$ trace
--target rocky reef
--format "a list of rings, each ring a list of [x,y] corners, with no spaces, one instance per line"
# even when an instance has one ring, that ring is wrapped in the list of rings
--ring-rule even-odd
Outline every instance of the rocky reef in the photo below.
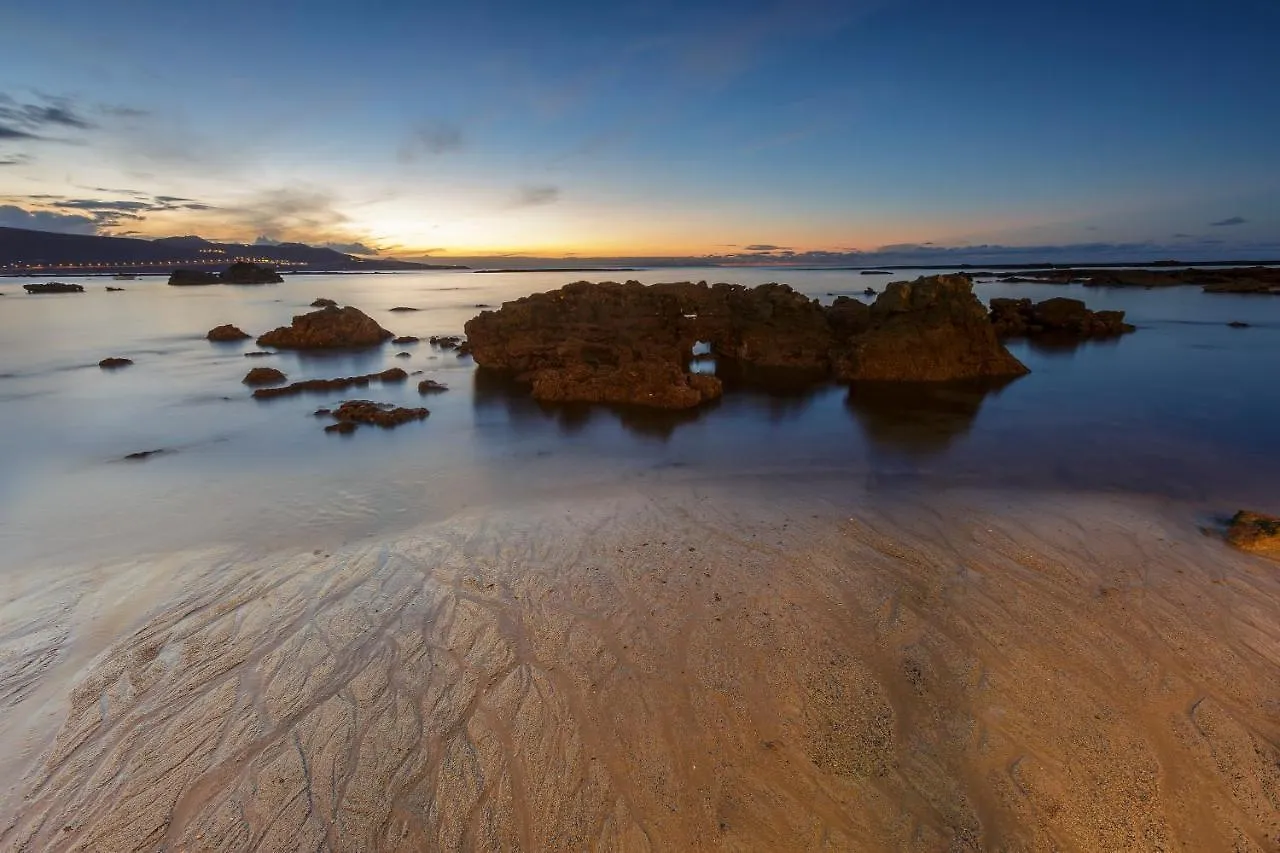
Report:
[[[360,425],[372,425],[384,428],[392,428],[399,425],[428,417],[430,413],[426,408],[408,408],[361,400],[354,400],[341,403],[335,410],[322,410],[316,414],[326,414],[335,419],[335,423],[325,427],[325,432],[351,433]]]
[[[24,284],[23,286],[28,294],[49,294],[72,293],[84,293],[84,287],[78,284],[55,282],[41,283]]]
[[[1269,294],[1280,295],[1280,268],[1260,266],[1247,267],[1159,269],[1127,268],[1117,269],[1096,269],[1092,268],[1037,270],[1002,276],[1002,280],[1012,282],[1067,284],[1079,284],[1096,287],[1132,287],[1151,288],[1186,285],[1199,285],[1208,293]]]
[[[277,328],[259,337],[257,341],[258,346],[286,349],[300,349],[364,348],[379,345],[395,336],[354,306],[347,306],[342,308],[328,307],[294,317],[290,326]]]
[[[990,302],[990,321],[999,336],[1006,338],[1044,336],[1085,339],[1115,337],[1135,330],[1134,326],[1125,322],[1125,311],[1092,311],[1080,300],[1062,297],[1056,297],[1035,304],[1029,299],[994,298]]]
[[[480,366],[508,371],[532,386],[533,397],[543,400],[618,403],[676,409],[693,407],[722,395],[720,379],[688,369],[694,346],[705,342],[714,356],[745,366],[788,369],[845,380],[940,381],[1025,374],[1027,369],[1002,346],[966,276],[938,276],[891,284],[872,306],[843,297],[828,308],[782,284],[754,287],[686,282],[654,285],[580,282],[504,304],[500,310],[484,312],[465,324],[470,352]]]
[[[283,387],[259,388],[252,393],[256,399],[267,399],[313,392],[329,392],[345,390],[352,387],[365,387],[374,381],[389,383],[407,381],[408,373],[400,368],[390,368],[381,372],[357,376],[306,380],[293,383]]]
[[[171,273],[168,284],[172,286],[199,286],[223,284],[244,285],[254,285],[280,283],[284,280],[273,267],[242,261],[233,263],[225,271],[218,273],[205,270],[176,269]]]

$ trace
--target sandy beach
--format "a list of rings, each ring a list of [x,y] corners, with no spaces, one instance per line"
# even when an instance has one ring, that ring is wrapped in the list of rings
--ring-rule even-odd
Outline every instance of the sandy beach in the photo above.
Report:
[[[1196,527],[1210,522],[1180,503],[1114,495],[970,492],[885,496],[839,480],[785,486],[756,478],[585,492],[529,505],[491,507],[341,549],[257,555],[208,551],[96,570],[52,584],[22,577],[6,611],[0,679],[6,724],[0,847],[23,851],[236,850],[1280,850],[1280,565],[1233,551]]]

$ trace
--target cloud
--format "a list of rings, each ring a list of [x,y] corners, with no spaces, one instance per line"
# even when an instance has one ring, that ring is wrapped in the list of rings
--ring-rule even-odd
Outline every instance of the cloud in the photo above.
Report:
[[[93,130],[97,125],[84,116],[70,99],[43,95],[37,95],[37,102],[20,102],[8,94],[0,93],[0,139],[26,139],[31,140],[48,139],[47,132]]]
[[[561,191],[558,187],[550,185],[538,185],[521,187],[511,205],[516,208],[540,206],[552,204],[558,201],[561,195]]]
[[[6,227],[28,229],[61,233],[89,235],[96,234],[99,227],[98,223],[88,216],[71,214],[62,214],[46,211],[30,211],[14,205],[0,205],[0,227]]]
[[[744,247],[747,252],[764,252],[787,251],[789,248],[768,244],[752,244]]]
[[[378,255],[380,250],[360,242],[341,243],[327,242],[319,244],[321,248],[328,248],[345,254],[362,255]]]
[[[1227,227],[1245,224],[1248,220],[1239,216],[1234,216],[1222,220],[1210,223],[1210,227]]]
[[[1177,239],[1181,240],[1188,239],[1195,239],[1194,235],[1183,233],[1177,233],[1172,235],[1172,239]]]
[[[421,126],[414,130],[398,152],[398,159],[404,163],[413,162],[423,155],[437,156],[459,151],[465,147],[465,140],[462,130],[455,125],[443,122],[438,122]]]
[[[84,216],[103,229],[111,229],[125,223],[143,221],[149,213],[176,211],[205,211],[217,209],[212,205],[171,196],[148,196],[136,193],[134,198],[122,199],[74,198],[48,194],[31,194],[29,195],[8,197],[8,201],[29,205],[34,202],[36,206],[54,214]]]
[[[32,140],[40,138],[34,134],[27,132],[6,124],[0,123],[0,140],[19,139]]]
[[[5,166],[9,166],[22,165],[28,163],[31,159],[28,155],[20,154],[6,155],[0,157],[0,167]]]

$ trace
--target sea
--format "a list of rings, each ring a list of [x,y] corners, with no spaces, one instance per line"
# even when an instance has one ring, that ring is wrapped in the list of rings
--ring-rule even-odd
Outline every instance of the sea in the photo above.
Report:
[[[743,491],[847,482],[866,495],[954,489],[1136,493],[1185,503],[1209,519],[1246,507],[1280,512],[1280,297],[1208,294],[1193,286],[1147,290],[979,281],[978,297],[1081,297],[1094,309],[1122,309],[1138,331],[1118,339],[1070,346],[1009,345],[1032,373],[1000,387],[798,385],[771,377],[728,377],[725,399],[697,411],[674,413],[537,403],[524,390],[427,341],[430,335],[462,334],[464,322],[486,307],[578,280],[782,282],[823,301],[936,271],[897,271],[890,277],[847,271],[764,268],[664,268],[614,273],[424,271],[411,273],[290,275],[278,286],[169,287],[164,278],[56,277],[86,286],[84,295],[27,295],[21,284],[46,279],[0,278],[0,571],[120,562],[226,543],[257,550],[330,548],[470,511],[649,483],[732,483]],[[255,335],[286,323],[320,296],[358,307],[395,333],[423,338],[419,345],[321,355],[284,352],[264,358],[245,358],[255,343],[212,344],[203,337],[212,326],[232,323]],[[279,367],[292,381],[376,372],[395,365],[417,374],[407,383],[259,402],[241,380],[256,366]],[[351,398],[430,408],[428,419],[389,430],[362,428],[349,437],[325,433],[315,410]],[[429,377],[451,390],[422,398],[416,382]],[[104,357],[129,357],[135,365],[112,372],[97,366]]]

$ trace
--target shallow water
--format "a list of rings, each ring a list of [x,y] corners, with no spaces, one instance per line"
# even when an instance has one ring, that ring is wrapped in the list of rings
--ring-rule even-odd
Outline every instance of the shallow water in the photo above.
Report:
[[[1080,296],[1093,308],[1123,308],[1140,331],[1121,340],[1064,349],[1011,346],[1033,373],[999,389],[794,388],[756,381],[709,408],[676,416],[541,405],[476,371],[472,362],[426,345],[429,334],[457,333],[478,308],[570,282],[571,274],[433,272],[412,274],[291,276],[282,286],[169,288],[161,278],[127,282],[123,293],[105,293],[109,278],[62,278],[87,285],[85,295],[27,296],[19,279],[0,279],[0,569],[8,567],[103,562],[222,543],[261,547],[327,547],[476,507],[567,494],[588,486],[718,477],[785,471],[796,479],[852,477],[873,490],[968,487],[1123,491],[1173,496],[1224,513],[1246,504],[1279,511],[1272,485],[1280,474],[1280,396],[1273,387],[1280,347],[1280,298],[1204,294],[1192,287],[1147,291],[1040,285],[977,284],[978,295]],[[425,343],[364,354],[244,356],[254,345],[213,345],[202,338],[211,326],[234,322],[254,335],[284,323],[321,295],[358,306],[395,333],[421,336]],[[665,269],[581,277],[788,283],[820,299],[914,276],[764,269]],[[249,366],[276,365],[294,380],[373,372],[393,365],[425,372],[406,384],[258,402],[240,382]],[[313,410],[353,396],[431,408],[429,420],[390,431],[363,429],[348,438],[325,434]],[[451,385],[446,393],[420,399],[415,381],[430,377]],[[107,355],[133,358],[135,366],[109,373],[96,366]],[[123,461],[127,453],[165,449],[143,462]],[[1229,329],[1230,320],[1248,321],[1250,329]],[[391,313],[400,304],[420,311]]]

